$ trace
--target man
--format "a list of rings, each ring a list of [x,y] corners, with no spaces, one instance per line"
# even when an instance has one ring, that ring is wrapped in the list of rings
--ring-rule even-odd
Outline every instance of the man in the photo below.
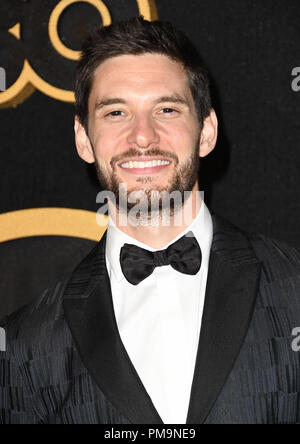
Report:
[[[108,424],[213,423],[300,423],[300,354],[295,346],[295,333],[300,324],[300,253],[295,249],[260,235],[250,235],[209,210],[199,195],[198,173],[199,159],[213,151],[217,137],[217,118],[211,105],[207,75],[192,44],[170,24],[135,18],[98,29],[86,40],[76,74],[76,102],[75,135],[77,151],[86,162],[95,163],[101,187],[107,191],[109,212],[108,228],[99,243],[66,280],[44,293],[39,300],[8,317],[1,325],[6,331],[6,352],[1,352],[0,417],[2,423],[104,423]]]

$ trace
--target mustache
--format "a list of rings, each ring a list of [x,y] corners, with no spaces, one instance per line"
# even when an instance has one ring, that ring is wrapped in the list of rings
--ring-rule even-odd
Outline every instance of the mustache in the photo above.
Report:
[[[111,159],[110,164],[113,169],[115,165],[115,164],[122,160],[123,159],[125,159],[129,157],[144,157],[159,156],[163,157],[167,159],[173,160],[176,165],[178,162],[178,157],[174,154],[156,147],[153,148],[149,149],[146,151],[141,151],[135,148],[131,148],[125,152],[117,156],[115,156]]]

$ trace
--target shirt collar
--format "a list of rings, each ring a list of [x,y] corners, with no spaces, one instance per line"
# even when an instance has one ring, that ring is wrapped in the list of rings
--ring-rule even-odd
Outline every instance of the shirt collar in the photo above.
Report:
[[[126,243],[133,244],[142,248],[152,251],[158,250],[147,245],[126,234],[117,227],[109,215],[106,242],[106,260],[108,267],[108,272],[112,271],[115,277],[118,282],[125,278],[121,268],[119,259],[122,246]],[[211,215],[203,200],[202,201],[200,209],[196,217],[188,227],[161,249],[165,249],[170,245],[186,234],[190,230],[192,231],[201,248],[202,258],[201,269],[203,268],[208,269],[208,265],[213,233],[213,225]]]

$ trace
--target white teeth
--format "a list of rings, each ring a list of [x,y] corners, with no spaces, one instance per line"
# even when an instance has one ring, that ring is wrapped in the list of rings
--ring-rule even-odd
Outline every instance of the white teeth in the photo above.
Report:
[[[131,161],[123,163],[120,166],[123,168],[143,168],[152,167],[170,164],[171,163],[170,161],[162,160],[153,160],[151,161],[140,162],[136,161]]]

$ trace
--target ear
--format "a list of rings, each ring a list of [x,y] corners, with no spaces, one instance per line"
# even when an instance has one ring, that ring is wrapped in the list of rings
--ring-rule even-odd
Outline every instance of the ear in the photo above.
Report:
[[[77,115],[75,116],[74,125],[75,139],[76,147],[78,154],[82,159],[88,163],[92,163],[96,161],[95,160],[93,149],[91,145],[91,143],[85,129],[81,123],[78,116]]]
[[[201,135],[199,149],[199,156],[204,157],[208,155],[214,148],[216,144],[218,131],[218,122],[215,111],[211,108],[210,114],[204,121],[202,130]]]

